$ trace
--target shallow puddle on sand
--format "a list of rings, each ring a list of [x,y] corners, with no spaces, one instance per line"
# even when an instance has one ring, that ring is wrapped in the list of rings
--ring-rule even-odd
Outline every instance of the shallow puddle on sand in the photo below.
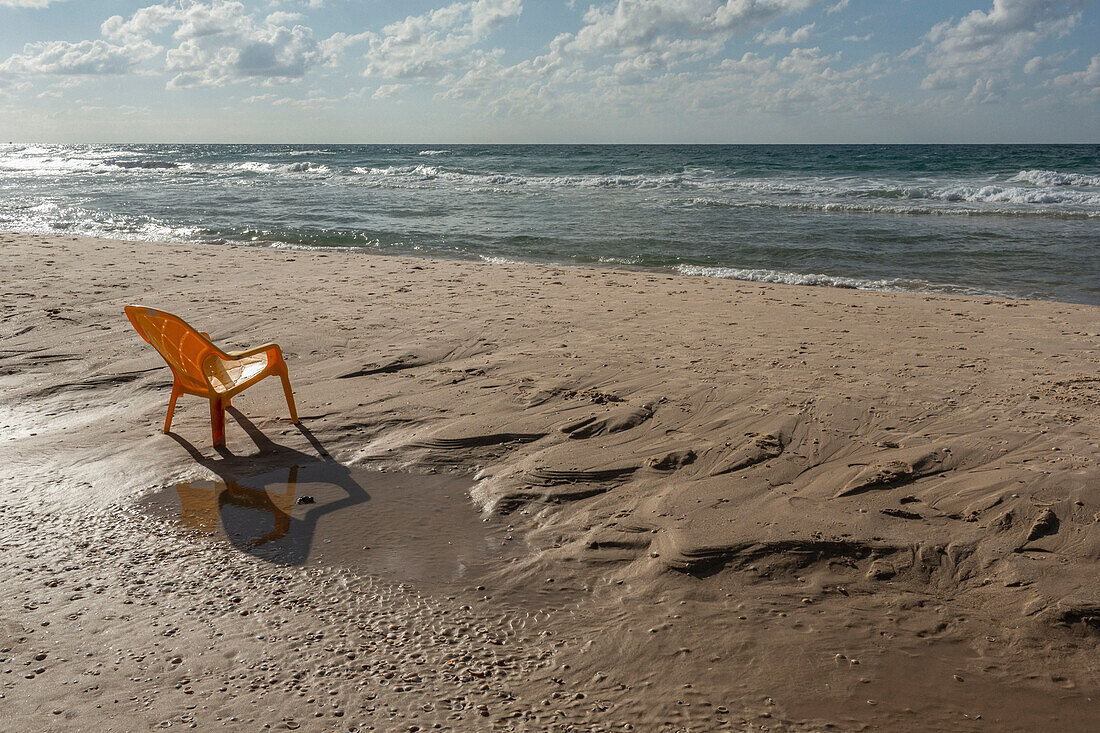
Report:
[[[182,528],[220,536],[241,551],[280,565],[321,564],[347,568],[421,586],[459,588],[472,585],[481,574],[500,565],[515,554],[506,523],[484,518],[467,496],[473,482],[456,476],[386,472],[347,466],[332,461],[280,469],[241,480],[187,482],[157,491],[143,501],[144,509],[155,516],[174,518]]]

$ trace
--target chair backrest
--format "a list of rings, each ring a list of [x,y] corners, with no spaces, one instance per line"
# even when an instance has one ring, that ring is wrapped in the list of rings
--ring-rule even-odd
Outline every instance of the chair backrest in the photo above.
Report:
[[[175,315],[151,308],[130,305],[125,307],[125,313],[137,332],[160,353],[184,388],[205,393],[211,389],[203,371],[203,363],[212,353],[217,353],[217,349],[206,337]]]

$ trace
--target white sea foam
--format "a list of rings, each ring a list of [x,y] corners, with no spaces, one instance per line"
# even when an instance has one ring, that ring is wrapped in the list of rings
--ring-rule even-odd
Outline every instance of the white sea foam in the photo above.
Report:
[[[262,240],[256,240],[248,242],[226,242],[238,246],[251,246],[290,251],[318,251],[331,252],[335,251],[351,253],[362,252],[365,247],[381,248],[381,244],[377,238],[352,245],[325,245]]]
[[[1100,186],[1100,175],[1089,175],[1074,173],[1067,173],[1050,170],[1033,169],[1021,171],[1008,180],[1012,182],[1029,183],[1038,186]]]
[[[0,171],[45,176],[64,173],[157,172],[169,173],[178,172],[206,171],[236,173],[300,173],[331,174],[328,166],[306,161],[282,164],[257,161],[247,161],[235,163],[216,163],[211,165],[181,161],[137,158],[129,159],[116,157],[118,152],[107,151],[104,155],[89,151],[77,156],[29,155],[25,149],[16,154],[0,155]]]
[[[946,201],[941,205],[915,205],[856,203],[848,201],[813,200],[779,201],[775,200],[696,197],[688,200],[681,200],[683,205],[695,207],[774,209],[786,211],[827,212],[859,214],[878,214],[908,216],[988,216],[1067,219],[1089,219],[1100,218],[1100,210],[1007,206],[958,206]]]
[[[946,183],[922,185],[906,185],[887,182],[838,183],[810,181],[796,182],[761,180],[733,181],[721,188],[729,192],[740,190],[787,196],[800,195],[815,199],[815,203],[841,199],[900,199],[942,201],[951,203],[1057,204],[1100,208],[1100,193],[1048,186],[1039,187],[968,183]]]
[[[902,189],[908,198],[927,198],[955,202],[1025,204],[1065,204],[1094,207],[1100,207],[1100,193],[1048,187],[1029,187],[990,185],[981,186],[966,185],[959,185],[931,189],[917,188]]]
[[[306,172],[324,174],[330,173],[331,169],[327,165],[314,163],[306,161],[285,166],[284,170],[288,172]]]
[[[32,234],[64,234],[127,240],[172,242],[200,241],[202,229],[198,227],[173,224],[149,217],[138,217],[121,214],[106,214],[78,207],[68,206],[49,201],[22,209],[19,218],[4,223],[4,227],[16,232]]]
[[[274,174],[285,173],[301,173],[328,174],[332,172],[328,166],[307,161],[287,164],[280,164],[257,161],[245,161],[236,163],[220,164],[212,166],[216,169],[254,173]]]
[[[675,268],[681,274],[688,275],[743,280],[757,282],[875,290],[903,290],[916,289],[914,282],[898,279],[863,279],[812,273],[797,273],[766,269],[737,268],[691,265],[681,265]]]
[[[445,168],[437,165],[418,164],[354,168],[352,172],[365,179],[389,186],[453,185],[457,187],[493,190],[536,188],[549,190],[567,188],[691,191],[703,194],[692,201],[697,205],[796,204],[810,209],[863,211],[871,213],[953,213],[929,206],[918,208],[868,202],[895,200],[942,202],[949,204],[999,204],[1032,208],[1040,205],[1070,207],[1079,213],[1100,215],[1100,192],[1068,187],[1071,179],[1076,187],[1088,185],[1089,177],[1072,178],[1077,174],[1062,174],[1064,183],[1045,185],[1009,185],[943,181],[917,185],[887,180],[806,178],[718,178],[710,170],[696,169],[684,173],[644,174],[543,175],[514,173],[472,172]],[[1026,209],[1005,209],[1005,213],[1028,213]],[[729,197],[738,194],[754,198],[737,200]],[[973,213],[977,210],[964,210],[960,213]],[[1035,175],[1036,183],[1045,180]]]
[[[323,149],[308,149],[304,150],[278,150],[266,152],[255,152],[250,154],[259,157],[272,157],[276,158],[291,157],[314,156],[332,156],[340,154],[336,151]]]
[[[437,180],[461,185],[478,186],[513,186],[551,188],[571,187],[598,188],[671,188],[685,184],[685,177],[679,174],[659,175],[585,175],[565,176],[531,175],[486,172],[475,173],[458,170],[451,170],[433,165],[419,164],[415,165],[397,165],[382,167],[354,167],[351,172],[364,177],[383,179],[393,183],[408,181],[416,183]]]
[[[0,170],[15,173],[27,173],[35,175],[49,175],[61,173],[71,173],[91,171],[96,168],[101,168],[103,165],[102,161],[84,158],[64,157],[18,156],[13,156],[0,159]]]
[[[483,262],[491,264],[526,264],[520,260],[507,258],[498,256],[479,254],[478,256]]]
[[[419,156],[430,156],[443,155],[450,154],[451,151],[445,150],[428,149],[417,152]]]
[[[284,165],[254,161],[244,161],[246,162],[224,164],[216,167],[222,167],[231,171],[240,171],[256,173],[271,173],[284,169]]]
[[[357,166],[353,171],[362,175],[381,177],[395,177],[400,176],[426,179],[438,177],[439,169],[434,166],[423,164],[418,165],[375,167],[366,168]]]
[[[124,169],[159,170],[172,170],[182,168],[191,167],[186,163],[181,163],[169,161],[151,160],[109,160],[104,163],[114,167]]]

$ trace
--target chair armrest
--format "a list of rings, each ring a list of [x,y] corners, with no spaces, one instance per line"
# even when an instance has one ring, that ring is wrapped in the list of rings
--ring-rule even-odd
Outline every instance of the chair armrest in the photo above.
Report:
[[[252,348],[244,350],[238,350],[226,352],[222,352],[228,360],[234,360],[243,358],[257,354],[271,351],[273,350],[277,352],[280,358],[282,357],[281,349],[277,343],[271,342]]]

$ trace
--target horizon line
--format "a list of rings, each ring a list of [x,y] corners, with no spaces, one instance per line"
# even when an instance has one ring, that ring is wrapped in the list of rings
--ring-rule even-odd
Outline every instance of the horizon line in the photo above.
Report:
[[[1056,142],[1034,141],[1020,142],[782,142],[451,142],[433,141],[411,142],[351,142],[289,141],[267,142],[222,141],[136,140],[95,141],[9,140],[8,145],[20,144],[27,145],[51,144],[64,145],[264,145],[281,146],[304,145],[331,146],[419,146],[434,145],[465,146],[628,146],[636,147],[702,146],[718,147],[741,146],[950,146],[958,145],[994,147],[999,146],[1054,145],[1077,146],[1100,145],[1100,141],[1094,142]]]

